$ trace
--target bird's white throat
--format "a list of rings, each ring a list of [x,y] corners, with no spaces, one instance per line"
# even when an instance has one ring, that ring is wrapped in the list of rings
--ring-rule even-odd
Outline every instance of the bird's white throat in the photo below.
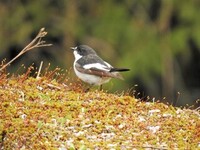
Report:
[[[77,51],[72,52],[74,53],[75,61],[79,60],[82,56],[80,54],[79,55]]]

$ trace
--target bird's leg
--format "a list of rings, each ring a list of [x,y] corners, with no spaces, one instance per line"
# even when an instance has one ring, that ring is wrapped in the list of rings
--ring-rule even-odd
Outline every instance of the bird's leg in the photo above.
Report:
[[[102,91],[102,85],[101,83],[99,90]]]
[[[87,92],[89,92],[89,91],[92,87],[94,85],[91,85],[83,91],[86,93]]]
[[[90,87],[89,87],[85,89],[84,92],[87,93],[90,89]]]

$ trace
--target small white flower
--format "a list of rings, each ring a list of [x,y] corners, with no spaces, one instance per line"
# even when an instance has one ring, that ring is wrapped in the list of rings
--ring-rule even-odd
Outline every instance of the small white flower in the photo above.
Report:
[[[143,116],[139,116],[138,118],[140,119],[137,121],[142,122],[146,121]]]
[[[22,114],[21,117],[23,119],[24,119],[28,116],[26,114]]]
[[[154,112],[155,113],[159,113],[161,111],[159,109],[155,109],[153,110],[149,110],[149,115],[152,116]]]
[[[86,124],[88,125],[83,125],[82,128],[88,128],[94,125],[92,124]]]
[[[103,139],[109,139],[115,136],[115,133],[111,132],[113,133],[102,133],[101,136]]]
[[[121,129],[125,127],[125,126],[124,122],[123,124],[118,125],[118,128]]]
[[[161,115],[164,117],[172,117],[172,114],[167,113],[165,114]]]
[[[43,87],[39,86],[37,86],[37,89],[41,91],[43,90]]]
[[[106,125],[105,127],[108,131],[109,129],[113,129],[115,128],[111,125]]]
[[[73,134],[76,136],[84,135],[84,132],[83,131],[79,131],[79,132]]]
[[[160,126],[147,126],[147,129],[151,131],[152,133],[156,133],[160,128]]]

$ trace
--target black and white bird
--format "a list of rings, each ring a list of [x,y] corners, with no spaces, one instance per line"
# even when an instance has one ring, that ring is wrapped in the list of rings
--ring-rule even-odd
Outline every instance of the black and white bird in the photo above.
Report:
[[[110,79],[112,78],[123,79],[122,75],[118,72],[129,71],[129,69],[125,68],[115,68],[113,67],[108,63],[99,57],[95,51],[90,47],[86,45],[81,45],[79,46],[70,48],[74,51],[73,52],[75,59],[73,66],[75,73],[79,79],[80,78],[83,81],[90,84],[91,85],[99,85],[101,89],[102,84],[109,82]]]

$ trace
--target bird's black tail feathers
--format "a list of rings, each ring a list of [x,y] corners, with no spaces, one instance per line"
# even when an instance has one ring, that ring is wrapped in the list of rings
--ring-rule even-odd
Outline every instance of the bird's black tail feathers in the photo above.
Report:
[[[111,68],[110,72],[119,72],[130,71],[130,69],[124,68]]]

